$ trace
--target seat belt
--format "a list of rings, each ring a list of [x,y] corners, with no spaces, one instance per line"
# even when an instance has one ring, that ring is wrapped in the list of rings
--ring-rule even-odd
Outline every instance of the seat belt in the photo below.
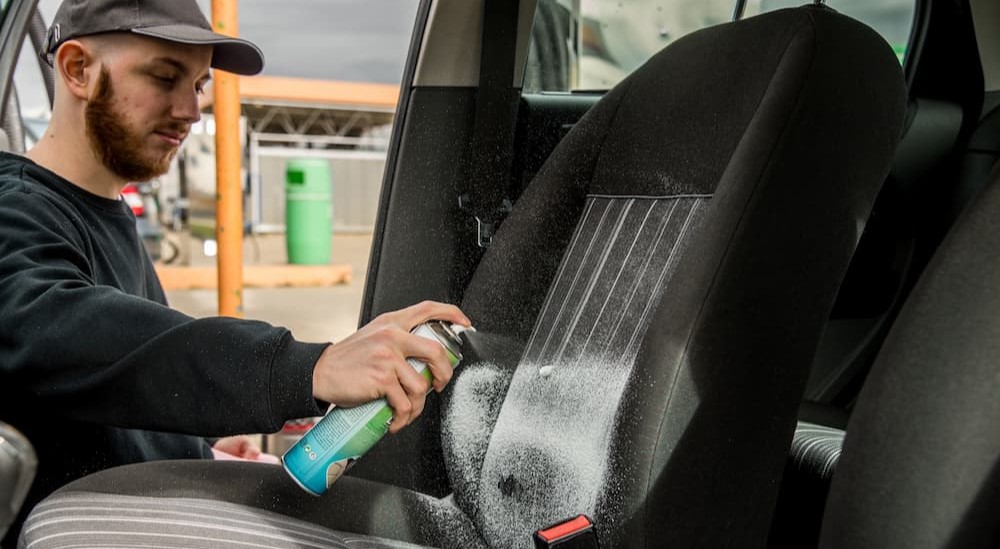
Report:
[[[536,549],[601,549],[594,522],[587,515],[578,515],[577,517],[560,522],[535,532],[533,536],[534,545]]]
[[[481,248],[488,247],[496,230],[510,209],[511,203],[507,196],[513,160],[513,146],[517,107],[513,85],[517,40],[518,16],[520,0],[484,0],[484,9],[479,87],[476,96],[473,131],[466,156],[466,173],[465,192],[459,195],[459,207],[471,215],[475,223],[475,242]]]

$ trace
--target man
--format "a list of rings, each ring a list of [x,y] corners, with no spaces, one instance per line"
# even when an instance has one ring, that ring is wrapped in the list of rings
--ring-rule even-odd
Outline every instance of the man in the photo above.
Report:
[[[382,316],[338,344],[312,344],[295,341],[287,330],[260,322],[223,318],[193,319],[166,307],[164,293],[137,236],[131,211],[118,195],[126,182],[147,180],[164,173],[199,115],[198,98],[210,76],[209,68],[254,75],[263,67],[263,56],[252,43],[215,34],[193,0],[65,0],[57,13],[42,53],[55,69],[56,91],[52,118],[46,134],[25,158],[0,154],[0,417],[25,432],[39,453],[40,469],[24,511],[59,486],[94,471],[127,463],[157,459],[211,457],[210,449],[201,437],[276,431],[288,419],[320,415],[325,402],[348,407],[385,396],[394,410],[393,433],[420,415],[429,384],[405,362],[407,356],[429,361],[435,390],[443,390],[453,372],[441,346],[408,333],[415,326],[433,317],[469,326],[469,320],[454,306],[428,302]],[[5,538],[5,546],[14,544],[17,524]]]

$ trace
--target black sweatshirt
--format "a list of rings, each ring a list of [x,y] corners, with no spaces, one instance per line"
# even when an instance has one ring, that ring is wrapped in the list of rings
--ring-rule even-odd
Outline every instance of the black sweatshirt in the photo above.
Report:
[[[134,215],[124,201],[98,197],[24,158],[0,152],[0,419],[20,428],[34,444],[41,464],[28,504],[69,481],[112,466],[149,460],[210,457],[210,449],[201,437],[279,430],[285,420],[323,414],[312,396],[312,370],[325,345],[296,342],[287,330],[261,322],[223,318],[194,319],[167,307],[164,293],[136,231]]]

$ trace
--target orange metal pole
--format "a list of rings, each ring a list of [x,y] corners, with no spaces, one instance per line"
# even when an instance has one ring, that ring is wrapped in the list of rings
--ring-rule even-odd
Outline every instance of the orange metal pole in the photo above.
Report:
[[[242,155],[239,131],[240,108],[239,81],[237,75],[215,70],[213,75],[217,179],[216,208],[216,236],[218,244],[218,307],[220,316],[243,317],[243,230],[241,168]],[[212,0],[212,16],[214,31],[231,36],[238,36],[237,0]]]

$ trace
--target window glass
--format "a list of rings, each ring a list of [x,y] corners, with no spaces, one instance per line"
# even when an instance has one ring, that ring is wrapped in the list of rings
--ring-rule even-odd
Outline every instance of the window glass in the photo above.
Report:
[[[537,5],[524,87],[526,92],[549,91],[608,90],[669,43],[693,31],[730,20],[733,14],[734,0],[540,0]]]
[[[40,66],[40,60],[30,38],[25,36],[14,74],[14,83],[17,94],[24,129],[25,149],[31,148],[44,132],[51,114],[51,109]]]
[[[905,57],[915,12],[915,0],[826,0],[826,5],[842,13],[860,20],[881,34],[892,47],[901,63]],[[744,16],[747,17],[772,10],[803,5],[803,0],[748,0]]]
[[[24,147],[29,150],[45,131],[51,114],[51,108],[41,69],[41,61],[29,36],[25,34],[19,53],[13,76],[14,89],[21,116],[24,133]],[[37,4],[37,8],[46,22],[52,18],[58,5],[58,0],[42,0]],[[11,3],[7,1],[3,4],[7,6]]]

